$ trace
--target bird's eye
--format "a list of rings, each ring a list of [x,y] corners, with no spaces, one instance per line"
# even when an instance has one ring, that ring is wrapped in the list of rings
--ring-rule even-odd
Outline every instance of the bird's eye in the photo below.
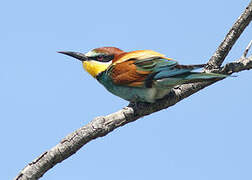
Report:
[[[102,61],[104,57],[102,55],[98,55],[100,56],[97,56],[97,60],[100,61]]]
[[[102,55],[104,54],[96,56],[90,57],[88,58],[91,60],[93,60],[103,62],[108,62],[112,60],[113,60],[114,56],[115,55]]]

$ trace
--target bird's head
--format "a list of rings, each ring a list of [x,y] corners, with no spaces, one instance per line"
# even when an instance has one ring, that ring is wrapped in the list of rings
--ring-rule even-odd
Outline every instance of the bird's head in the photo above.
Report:
[[[118,48],[112,47],[100,47],[102,48],[97,48],[92,50],[85,54],[77,52],[67,51],[62,51],[58,52],[75,58],[81,61],[82,61],[83,67],[86,71],[94,77],[97,77],[97,75],[106,70],[115,58],[125,52]]]

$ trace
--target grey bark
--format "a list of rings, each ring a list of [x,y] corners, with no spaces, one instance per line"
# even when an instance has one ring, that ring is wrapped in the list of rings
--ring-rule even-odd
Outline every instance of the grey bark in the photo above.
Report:
[[[210,82],[205,82],[188,84],[175,87],[166,97],[152,104],[144,103],[131,104],[119,111],[109,115],[95,118],[86,125],[66,136],[61,142],[51,149],[45,152],[26,166],[14,179],[19,180],[36,180],[43,176],[43,174],[56,165],[75,153],[84,145],[94,139],[104,136],[117,128],[134,121],[142,117],[169,107],[175,104],[185,98],[214,83],[218,81],[212,81]],[[236,41],[252,19],[252,0],[245,10],[232,27],[225,38],[209,61],[205,71],[216,72],[227,74],[231,74],[235,72],[252,69],[252,56],[246,57],[249,48],[246,48],[243,56],[236,61],[227,64],[223,67],[220,67],[226,56]]]
[[[252,18],[252,12],[251,14],[252,8],[252,1],[251,1],[239,18],[236,21],[232,27],[227,34],[225,38],[219,46],[218,48],[208,62],[206,68],[209,69],[218,68],[223,62],[225,58],[229,52],[236,41],[240,36],[244,30],[248,25],[250,22]]]

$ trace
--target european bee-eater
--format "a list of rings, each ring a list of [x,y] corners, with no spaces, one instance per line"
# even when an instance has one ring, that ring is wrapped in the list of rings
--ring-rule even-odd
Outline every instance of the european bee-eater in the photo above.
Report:
[[[168,94],[174,86],[188,83],[205,81],[224,78],[227,75],[209,73],[193,72],[192,71],[199,68],[203,68],[205,64],[193,65],[179,65],[177,61],[171,59],[166,57],[162,54],[151,50],[141,50],[126,52],[114,47],[100,47],[92,50],[85,54],[76,52],[67,51],[59,52],[70,56],[76,58],[81,61],[85,70],[95,78],[109,91],[115,95],[120,97],[126,100],[135,102],[139,101],[152,103]]]

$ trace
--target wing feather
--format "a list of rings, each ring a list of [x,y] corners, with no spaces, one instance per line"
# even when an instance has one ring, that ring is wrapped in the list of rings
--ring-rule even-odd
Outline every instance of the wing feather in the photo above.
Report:
[[[170,61],[171,59],[167,58],[162,54],[149,50],[137,50],[139,51],[134,51],[127,53],[125,53],[121,55],[116,58],[108,69],[107,72],[115,84],[120,85],[138,87],[143,87],[145,84],[145,82],[148,78],[155,70],[155,68],[159,66],[162,67],[166,66]],[[177,62],[176,61],[172,61],[171,60],[172,64],[177,64]],[[166,63],[162,62],[166,60]]]
[[[169,58],[163,57],[165,56],[154,51],[148,50],[141,50],[139,51],[134,51],[129,53],[125,53],[115,59],[107,71],[108,75],[112,79],[113,83],[119,85],[137,87],[152,87],[153,81],[182,74],[189,72],[195,69],[203,67],[205,65],[194,65],[188,66],[180,65],[175,61]]]
[[[119,63],[113,66],[110,71],[109,74],[115,84],[121,85],[134,86],[139,87],[143,85],[144,81],[146,78],[151,72],[145,71],[140,71],[136,70],[136,65],[134,64],[134,60],[129,60],[131,61],[127,61],[120,63]]]

